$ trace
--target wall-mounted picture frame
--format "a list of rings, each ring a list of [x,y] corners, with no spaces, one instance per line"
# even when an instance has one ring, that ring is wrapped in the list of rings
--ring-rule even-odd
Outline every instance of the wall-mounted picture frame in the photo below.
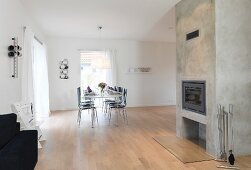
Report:
[[[59,62],[60,75],[59,76],[60,79],[69,79],[69,64],[68,59],[63,59],[63,60]]]

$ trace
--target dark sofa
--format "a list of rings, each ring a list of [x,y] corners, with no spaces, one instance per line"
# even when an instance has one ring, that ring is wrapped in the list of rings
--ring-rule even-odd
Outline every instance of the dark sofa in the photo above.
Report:
[[[37,137],[38,135],[36,130],[34,130],[20,131],[20,124],[16,122],[17,120],[17,115],[12,113],[13,114],[0,115],[0,170],[32,170],[35,168],[38,158],[38,148]]]

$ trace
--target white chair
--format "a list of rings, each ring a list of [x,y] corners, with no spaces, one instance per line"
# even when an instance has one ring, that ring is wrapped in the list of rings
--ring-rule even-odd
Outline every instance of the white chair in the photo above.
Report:
[[[20,102],[21,103],[16,103],[11,105],[11,108],[13,112],[17,114],[17,121],[20,122],[20,130],[37,130],[38,132],[38,148],[42,148],[40,142],[45,140],[45,139],[43,135],[40,127],[42,123],[43,122],[36,121],[36,119],[33,113],[33,107],[32,103],[28,103]]]

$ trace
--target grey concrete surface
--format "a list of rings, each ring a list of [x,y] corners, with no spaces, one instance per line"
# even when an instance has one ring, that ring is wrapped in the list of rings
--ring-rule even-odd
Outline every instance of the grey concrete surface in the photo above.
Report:
[[[217,113],[216,106],[219,102],[227,108],[229,104],[234,104],[234,151],[236,155],[244,155],[251,154],[251,21],[251,1],[249,0],[192,0],[183,0],[176,5],[176,20],[177,42],[177,132],[177,136],[182,137],[186,137],[195,133],[186,129],[192,126],[188,121],[184,121],[184,117],[202,123],[206,125],[206,134],[207,152],[214,156],[219,155],[219,145],[217,125]],[[203,118],[196,113],[186,111],[182,109],[182,94],[181,85],[182,80],[206,80],[206,88],[207,116]],[[200,30],[200,37],[186,42],[185,38],[187,33],[196,29]],[[205,133],[199,132],[202,138]],[[201,131],[205,130],[200,128]]]

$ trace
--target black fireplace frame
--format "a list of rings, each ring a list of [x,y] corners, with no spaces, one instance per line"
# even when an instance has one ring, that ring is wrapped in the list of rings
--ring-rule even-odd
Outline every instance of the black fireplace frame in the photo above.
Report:
[[[206,81],[194,81],[188,80],[190,81],[182,81],[182,107],[185,111],[186,110],[201,114],[201,115],[205,115],[206,117]],[[185,87],[189,86],[189,85],[193,87],[198,87],[202,88],[202,92],[201,97],[203,101],[202,105],[201,106],[193,105],[195,104],[190,104],[185,101]]]

